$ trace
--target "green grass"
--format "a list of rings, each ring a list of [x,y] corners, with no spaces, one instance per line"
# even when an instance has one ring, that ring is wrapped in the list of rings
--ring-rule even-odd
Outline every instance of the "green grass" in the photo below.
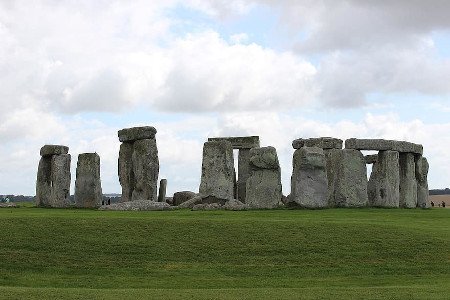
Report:
[[[208,211],[124,212],[26,208],[0,209],[0,299],[7,299],[276,299],[362,299],[448,299],[450,292],[450,210],[354,209],[249,211],[244,212]]]

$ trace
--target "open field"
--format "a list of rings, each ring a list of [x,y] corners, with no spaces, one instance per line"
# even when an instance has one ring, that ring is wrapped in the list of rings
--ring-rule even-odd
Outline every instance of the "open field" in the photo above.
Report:
[[[446,206],[445,208],[450,208],[450,195],[430,195],[429,197],[430,201],[433,201],[436,207],[443,202],[447,205]]]
[[[447,299],[450,292],[450,209],[417,210],[389,209],[280,210],[235,212],[223,211],[105,212],[89,210],[75,210],[20,208],[0,210],[0,299],[258,299],[362,299]]]

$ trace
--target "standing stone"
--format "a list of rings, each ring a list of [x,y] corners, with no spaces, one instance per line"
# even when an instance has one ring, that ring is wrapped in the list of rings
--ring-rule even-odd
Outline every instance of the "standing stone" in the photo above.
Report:
[[[416,164],[415,163],[415,158],[413,153],[400,153],[399,159],[400,175],[400,183],[399,190],[400,196],[399,203],[400,207],[409,208],[415,208],[417,205],[417,183],[415,171]]]
[[[133,152],[133,144],[125,142],[120,145],[119,157],[118,162],[118,171],[119,181],[121,185],[122,189],[122,193],[121,202],[126,202],[131,201],[132,195],[135,185],[135,181],[134,177],[132,156]]]
[[[377,207],[399,207],[399,186],[400,182],[399,161],[399,152],[395,151],[391,151],[379,151],[377,161],[373,166],[372,173],[369,180],[368,189],[369,205]]]
[[[282,194],[281,173],[278,159],[275,147],[263,147],[261,148],[254,148],[249,151],[251,173],[246,182],[246,196],[245,203],[253,208],[266,208],[268,209],[277,207],[281,205]]]
[[[161,179],[160,182],[158,197],[158,202],[165,202],[166,195],[167,183],[167,179]]]
[[[96,153],[85,153],[79,154],[77,163],[75,187],[75,206],[82,208],[96,208],[101,206],[102,200],[102,192],[100,174],[100,156]]]
[[[36,186],[36,206],[41,207],[50,207],[52,202],[51,200],[52,192],[52,181],[51,168],[52,158],[48,156],[42,156],[39,162],[37,177]]]
[[[324,153],[322,149],[317,147],[303,147],[294,151],[293,160],[293,173],[291,179],[291,189],[290,202],[305,208],[323,208],[328,206],[328,185],[325,165],[326,165]]]
[[[213,197],[224,200],[229,200],[233,199],[234,193],[234,166],[233,149],[230,141],[223,140],[219,140],[215,141],[209,141],[204,143],[203,154],[201,180],[199,192],[202,197]]]
[[[367,206],[368,202],[367,187],[367,171],[365,159],[361,151],[351,149],[335,150],[331,158],[333,169],[336,172],[331,179],[335,181],[333,185],[334,191],[333,199],[334,201],[334,206],[339,207],[362,207]]]
[[[69,197],[71,177],[70,168],[71,156],[70,154],[52,155],[51,166],[52,189],[51,206],[54,207],[66,207],[70,206],[70,201]]]
[[[133,143],[133,152],[132,156],[133,170],[135,182],[135,186],[132,195],[132,200],[146,200],[157,201],[157,182],[159,174],[159,165],[157,145],[155,139],[144,139],[142,140],[138,140]]]
[[[250,163],[250,149],[239,149],[238,158],[238,179],[237,184],[238,196],[238,200],[242,202],[243,203],[245,203],[246,199],[246,184],[251,172]]]
[[[429,208],[430,206],[428,184],[427,177],[429,169],[429,165],[427,159],[421,156],[417,158],[416,165],[416,169],[415,169],[417,181],[417,207],[424,208]]]

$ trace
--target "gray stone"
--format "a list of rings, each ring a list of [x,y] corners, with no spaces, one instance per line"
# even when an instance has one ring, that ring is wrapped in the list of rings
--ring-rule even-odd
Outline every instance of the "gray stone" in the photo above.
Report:
[[[412,143],[404,141],[400,141],[379,139],[360,139],[352,138],[345,141],[345,148],[349,149],[366,150],[374,150],[383,151],[387,150],[408,153],[423,154],[423,149],[422,145]]]
[[[68,154],[69,149],[67,146],[59,145],[44,145],[40,150],[40,155],[43,156],[48,156],[64,154]]]
[[[417,182],[417,207],[423,208],[427,208],[431,207],[429,197],[429,193],[427,177],[429,169],[429,165],[427,160],[425,157],[419,156],[416,160],[416,166],[415,170]]]
[[[299,149],[306,146],[307,147],[316,147],[324,149],[342,149],[343,141],[340,139],[329,137],[321,137],[319,138],[313,138],[305,139],[301,138],[297,139],[292,142],[292,145],[294,149]]]
[[[208,141],[219,141],[224,140],[229,141],[234,149],[248,149],[260,147],[260,145],[259,136],[247,136],[243,137],[224,137],[208,138]]]
[[[118,131],[118,135],[120,143],[121,142],[133,142],[139,140],[150,139],[154,139],[157,132],[157,131],[154,127],[150,126],[144,126],[142,127],[135,127],[122,129]]]
[[[52,192],[51,195],[51,207],[66,207],[70,206],[70,202],[69,198],[71,178],[70,167],[71,158],[70,154],[52,155],[51,166]]]
[[[378,160],[373,166],[372,172],[368,184],[368,189],[369,205],[376,207],[390,207],[392,208],[399,207],[399,186],[400,182],[399,163],[399,152],[395,151],[391,151],[380,151],[378,155]]]
[[[249,154],[250,156],[250,165],[251,169],[272,169],[277,170],[280,168],[276,150],[274,147],[268,146],[270,147],[255,148],[251,149]]]
[[[171,206],[164,202],[158,202],[150,200],[137,200],[135,201],[131,201],[119,203],[108,205],[104,205],[99,208],[99,210],[103,210],[124,211],[153,211],[170,210]]]
[[[196,211],[201,210],[218,210],[222,208],[222,207],[223,206],[218,203],[203,203],[201,204],[197,204],[192,207],[192,210]]]
[[[238,155],[238,169],[237,192],[237,197],[239,201],[244,202],[245,202],[246,194],[246,185],[247,181],[250,176],[251,172],[250,165],[250,149],[240,149]]]
[[[366,164],[372,164],[376,163],[378,158],[378,154],[374,154],[372,155],[367,155],[364,157],[365,159]]]
[[[173,197],[165,197],[165,202],[169,204],[169,205],[173,205]]]
[[[334,170],[337,172],[333,175],[334,184],[333,187],[334,191],[333,200],[334,207],[362,207],[367,206],[368,202],[367,185],[367,170],[364,156],[360,151],[352,149],[334,150],[331,160],[333,161]]]
[[[303,147],[294,151],[293,160],[293,173],[291,179],[291,192],[289,205],[294,205],[307,208],[323,208],[328,206],[328,185],[325,165],[326,165],[324,152],[321,148],[315,147]]]
[[[198,194],[191,191],[181,191],[179,192],[175,192],[173,196],[173,205],[177,206],[191,199],[196,196]]]
[[[201,204],[202,202],[202,197],[199,195],[197,195],[192,198],[178,205],[178,208],[192,208],[197,204]]]
[[[415,208],[417,205],[417,182],[415,172],[415,166],[416,168],[414,153],[400,153],[399,158],[400,175],[399,196],[399,206],[406,208]]]
[[[335,192],[335,181],[336,175],[340,166],[339,164],[336,164],[336,159],[332,158],[339,154],[335,153],[339,153],[343,150],[341,149],[324,149],[324,153],[326,164],[326,168],[328,187],[328,205],[331,207],[335,206],[335,200],[334,202]]]
[[[52,193],[52,184],[51,167],[52,157],[44,156],[40,159],[38,168],[36,184],[36,206],[41,207],[51,207],[52,199],[51,201]]]
[[[230,142],[223,140],[216,141],[204,142],[203,153],[201,180],[199,192],[202,196],[212,196],[220,199],[229,200],[233,199],[234,193],[234,165],[233,150]]]
[[[228,210],[236,211],[245,210],[249,208],[250,207],[246,204],[242,203],[242,202],[235,199],[234,199],[227,201],[222,207],[223,209]]]
[[[160,182],[158,197],[158,202],[166,202],[166,195],[167,183],[167,179],[161,179]]]
[[[88,208],[96,208],[102,205],[102,192],[100,174],[100,156],[96,153],[84,153],[78,155],[75,186],[75,204],[77,207]]]
[[[132,201],[139,200],[146,200],[157,201],[157,184],[159,173],[159,165],[157,145],[155,139],[144,139],[133,142],[133,151],[132,158],[135,186],[132,195]]]
[[[122,143],[120,146],[119,156],[118,163],[118,171],[119,181],[122,187],[122,191],[121,202],[126,202],[131,201],[132,195],[133,189],[134,191],[135,182],[133,168],[132,156],[133,152],[133,143]]]

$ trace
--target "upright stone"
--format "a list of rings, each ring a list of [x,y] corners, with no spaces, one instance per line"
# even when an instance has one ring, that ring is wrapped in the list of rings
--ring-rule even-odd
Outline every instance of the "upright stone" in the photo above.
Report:
[[[246,185],[247,181],[250,176],[251,172],[250,161],[250,149],[239,149],[238,158],[238,178],[237,182],[238,200],[242,202],[243,203],[245,203],[246,199]]]
[[[377,162],[374,163],[368,186],[368,191],[369,205],[377,207],[399,207],[399,186],[400,182],[399,161],[399,152],[395,151],[391,151],[379,151]]]
[[[83,208],[96,208],[101,206],[102,200],[102,192],[100,174],[100,156],[96,153],[85,153],[79,154],[77,163],[75,187],[75,206]]]
[[[118,171],[119,181],[122,187],[122,191],[121,202],[126,202],[131,201],[132,197],[132,193],[134,189],[135,185],[135,181],[133,169],[132,155],[133,153],[133,144],[131,143],[125,142],[120,145],[119,157],[118,162]]]
[[[233,149],[230,141],[223,140],[219,140],[215,141],[209,141],[204,143],[203,154],[201,180],[199,192],[202,197],[213,197],[224,200],[229,200],[233,199],[234,193],[234,166]]]
[[[323,208],[328,206],[328,186],[326,170],[325,164],[326,165],[324,153],[322,149],[317,147],[303,147],[294,151],[293,160],[293,172],[291,180],[291,190],[290,201],[302,207],[309,208]]]
[[[70,200],[69,198],[71,177],[70,168],[71,157],[70,154],[52,155],[51,166],[52,189],[51,206],[54,207],[66,207],[70,206]]]
[[[133,149],[132,160],[135,185],[132,194],[132,200],[146,200],[157,201],[157,182],[159,174],[159,165],[157,145],[155,139],[144,139],[142,140],[138,140],[133,143]]]
[[[424,208],[429,208],[430,206],[428,184],[427,177],[429,169],[429,165],[427,159],[421,156],[417,158],[415,172],[416,170],[417,186],[417,207]]]
[[[167,183],[167,179],[161,179],[160,182],[158,197],[158,202],[165,202],[166,195]]]
[[[409,208],[415,208],[417,205],[417,183],[415,171],[416,164],[415,163],[415,158],[413,153],[400,153],[399,159],[400,175],[400,184],[399,188],[400,198],[399,203],[400,207]]]
[[[251,173],[246,182],[246,196],[245,203],[253,208],[274,208],[281,205],[282,194],[281,173],[278,159],[275,147],[263,147],[261,148],[254,148],[249,151]]]
[[[42,156],[39,162],[36,185],[36,206],[41,207],[50,207],[52,203],[51,196],[52,198],[52,179],[51,170],[52,158],[48,156]]]

